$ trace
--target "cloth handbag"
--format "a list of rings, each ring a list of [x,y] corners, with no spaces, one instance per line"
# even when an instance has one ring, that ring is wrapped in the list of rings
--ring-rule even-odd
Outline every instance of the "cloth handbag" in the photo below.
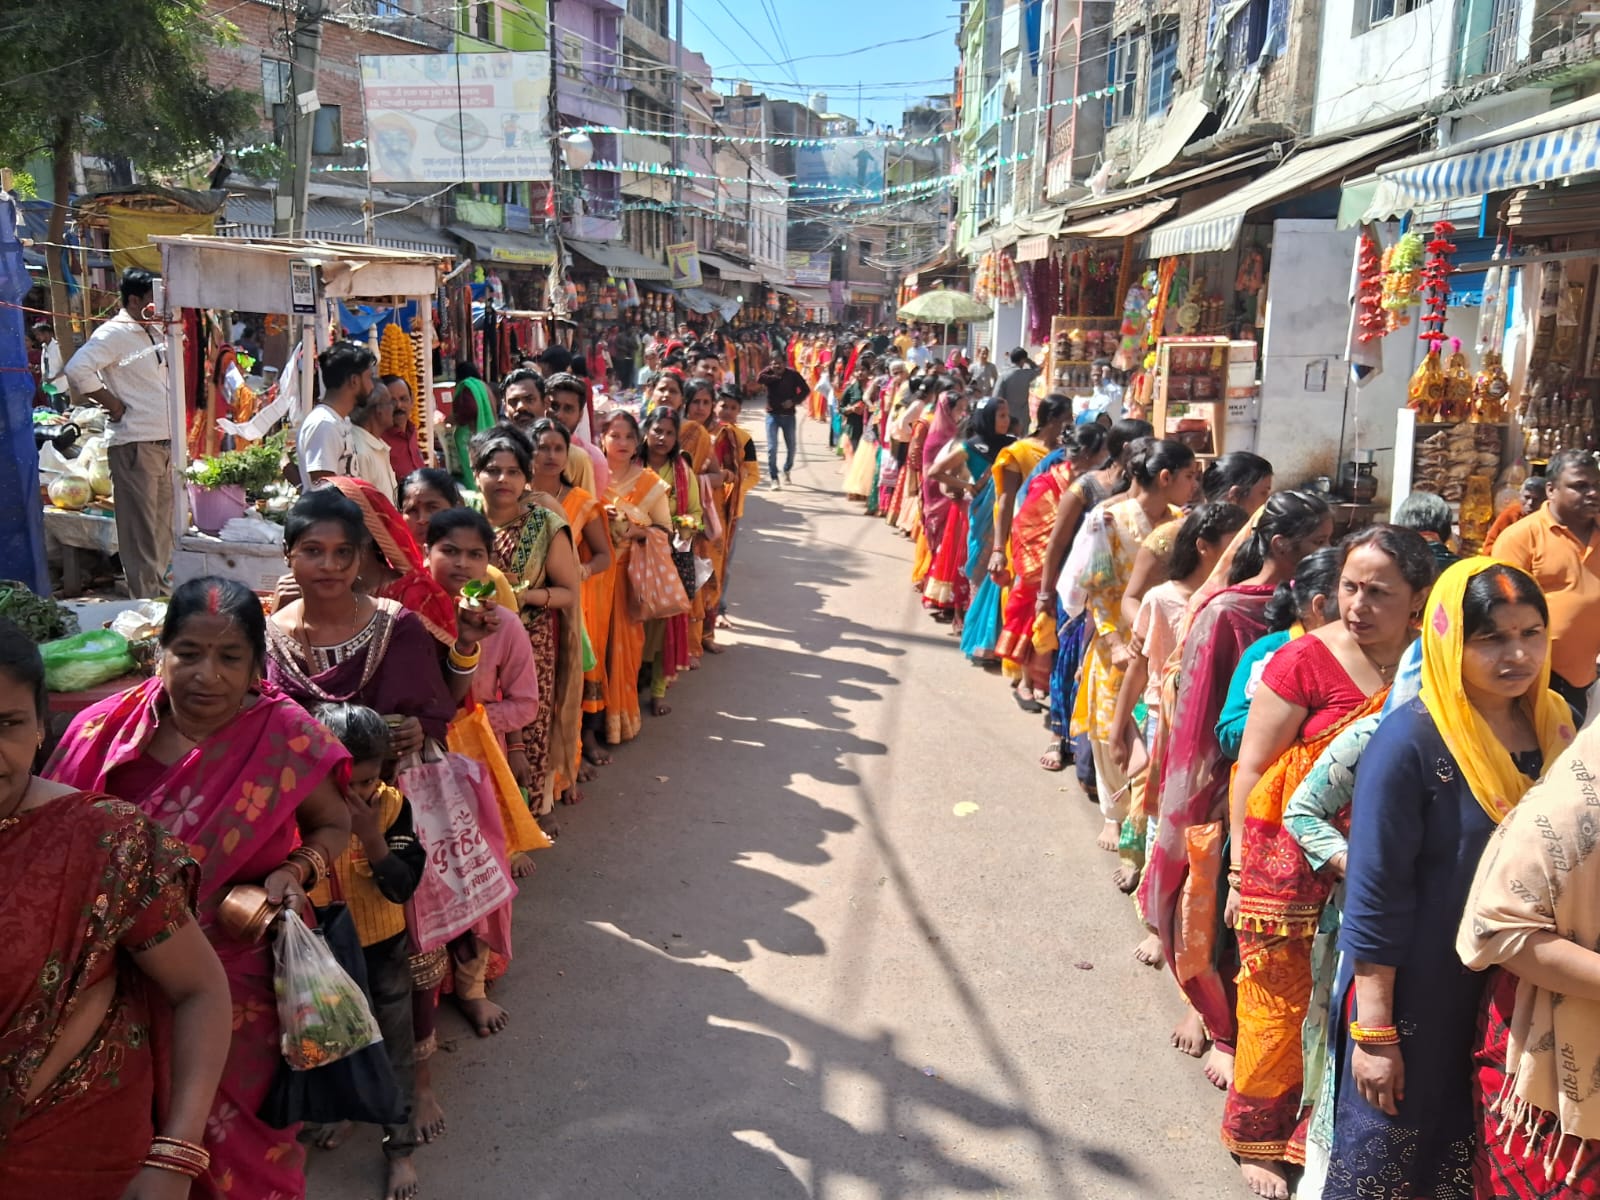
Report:
[[[257,1116],[275,1128],[285,1128],[303,1122],[333,1123],[346,1120],[393,1126],[407,1121],[409,1098],[403,1095],[394,1076],[386,1046],[380,1039],[328,1064],[302,1070],[293,1069],[287,1059],[280,1058],[275,1076]],[[343,902],[316,908],[317,928],[308,932],[323,943],[328,954],[360,988],[363,996],[369,995],[364,956],[354,922]],[[290,931],[280,928],[278,937],[286,937]]]
[[[697,582],[696,557],[693,551],[692,539],[687,538],[679,539],[674,538],[672,545],[671,555],[673,564],[684,590],[687,599],[691,600],[698,589]]]
[[[668,617],[688,612],[690,602],[673,558],[668,537],[663,529],[649,528],[645,540],[634,543],[626,566],[633,616],[641,621]]]
[[[495,790],[486,770],[464,755],[442,751],[431,742],[421,756],[413,755],[398,773],[396,785],[411,803],[417,836],[426,853],[427,868],[407,908],[407,919],[416,951],[429,951],[472,929],[501,954],[510,957],[510,902],[517,894],[506,856],[506,840]]]

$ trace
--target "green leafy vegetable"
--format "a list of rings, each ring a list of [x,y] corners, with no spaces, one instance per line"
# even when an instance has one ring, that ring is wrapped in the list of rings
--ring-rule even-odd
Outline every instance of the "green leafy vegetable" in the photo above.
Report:
[[[69,609],[50,598],[37,596],[24,584],[18,581],[0,580],[0,616],[16,625],[38,644],[77,633],[79,626],[77,615]]]
[[[463,584],[461,591],[462,596],[471,601],[479,602],[493,598],[496,592],[496,585],[491,580],[471,580]]]
[[[241,450],[224,452],[192,464],[188,472],[188,481],[203,489],[216,489],[229,486],[242,487],[247,493],[258,494],[283,477],[281,465],[285,434],[278,433],[251,447]]]

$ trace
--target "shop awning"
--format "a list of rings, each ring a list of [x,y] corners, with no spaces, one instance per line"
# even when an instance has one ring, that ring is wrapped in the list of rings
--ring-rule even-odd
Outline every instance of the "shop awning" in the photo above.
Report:
[[[1418,130],[1420,124],[1413,122],[1359,137],[1295,153],[1279,165],[1222,198],[1176,220],[1158,226],[1151,232],[1149,254],[1154,258],[1227,250],[1234,245],[1247,215],[1254,210],[1277,203],[1344,172]]]
[[[671,271],[666,265],[649,258],[624,245],[590,242],[567,237],[564,242],[568,248],[606,271],[615,278],[628,278],[644,281],[662,281],[671,279]]]
[[[814,307],[828,307],[832,304],[830,291],[818,289],[809,289],[786,285],[770,285],[778,292],[806,305]]]
[[[375,244],[389,248],[427,253],[455,254],[458,248],[446,234],[415,212],[399,213],[376,212],[373,219]],[[317,240],[364,245],[366,239],[364,219],[360,206],[327,198],[311,197],[308,208],[306,237]],[[245,238],[271,238],[274,230],[273,195],[267,192],[231,193],[227,197],[223,231],[226,236]]]
[[[472,248],[478,261],[516,265],[550,266],[555,262],[555,246],[547,239],[511,231],[487,230],[468,226],[451,225],[448,232]]]
[[[1068,221],[1115,209],[1121,209],[1146,200],[1181,195],[1187,188],[1198,187],[1223,177],[1250,169],[1268,161],[1270,156],[1266,151],[1256,150],[1207,164],[1139,185],[1109,191],[1099,196],[1086,197],[1066,206],[1065,213]]]
[[[1127,177],[1130,182],[1144,179],[1165,167],[1175,159],[1188,143],[1211,109],[1201,97],[1201,89],[1195,88],[1176,98],[1166,115],[1160,119],[1160,131],[1156,140],[1139,159]]]
[[[1128,237],[1145,229],[1163,216],[1178,203],[1174,198],[1152,202],[1126,210],[1098,216],[1064,227],[1061,236],[1073,237],[1118,239]]]
[[[761,277],[759,273],[751,268],[722,257],[702,250],[699,254],[699,260],[703,268],[709,266],[715,270],[726,280],[738,282],[760,282]]]
[[[1408,207],[1540,184],[1600,170],[1600,95],[1594,95],[1442,150],[1380,166],[1376,173],[1386,187],[1379,189],[1385,203]]]

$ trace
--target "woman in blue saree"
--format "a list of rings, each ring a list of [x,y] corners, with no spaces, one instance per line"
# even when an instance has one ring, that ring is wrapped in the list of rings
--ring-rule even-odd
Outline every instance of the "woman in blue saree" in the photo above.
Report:
[[[982,401],[973,411],[964,443],[965,467],[971,474],[974,490],[969,506],[965,573],[973,591],[962,634],[962,651],[976,666],[1000,665],[994,649],[999,637],[1003,607],[1002,588],[987,570],[995,540],[996,522],[996,463],[1017,441],[1009,432],[1009,416],[1004,401],[995,396]]]

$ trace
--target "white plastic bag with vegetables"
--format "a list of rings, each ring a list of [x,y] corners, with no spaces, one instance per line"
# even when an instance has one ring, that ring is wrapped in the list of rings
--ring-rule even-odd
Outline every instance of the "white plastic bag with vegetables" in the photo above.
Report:
[[[324,940],[316,936],[292,910],[284,911],[274,949],[275,964],[274,987],[280,1023],[280,1048],[287,1063],[293,1070],[309,1070],[335,1062],[381,1040],[381,1033],[361,988],[339,964]]]

